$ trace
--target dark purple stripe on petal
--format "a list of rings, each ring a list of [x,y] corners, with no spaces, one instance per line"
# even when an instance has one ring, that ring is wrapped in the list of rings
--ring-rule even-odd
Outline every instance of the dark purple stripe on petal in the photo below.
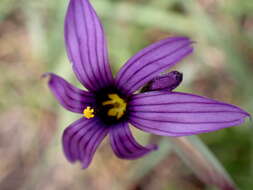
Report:
[[[149,145],[145,147],[142,146],[137,143],[134,138],[131,132],[127,123],[121,123],[116,126],[111,127],[110,130],[110,140],[112,148],[115,153],[119,158],[126,159],[135,159],[139,158],[156,149],[156,145]]]
[[[153,61],[136,71],[132,76],[136,76],[136,78],[132,77],[131,79],[130,77],[132,83],[133,83],[131,87],[130,85],[130,81],[128,81],[126,86],[123,87],[125,88],[131,88],[130,94],[131,93],[137,90],[146,83],[150,80],[150,76],[156,76],[160,73],[168,69],[168,64],[171,67],[189,54],[192,53],[193,49],[190,47],[186,47],[188,46],[192,43],[190,42],[181,47],[177,49],[173,52],[169,54],[165,55],[165,56]],[[163,66],[158,67],[159,63],[158,65],[158,62],[166,63],[166,65],[165,66],[161,64]],[[170,60],[166,60],[168,59],[169,56],[170,58]],[[157,64],[155,67],[154,68],[154,64]],[[146,72],[147,70],[148,72],[147,74]]]
[[[98,122],[97,124],[93,126],[92,130],[89,130],[82,138],[79,144],[80,158],[81,163],[82,161],[82,166],[84,169],[88,167],[92,159],[97,148],[104,138],[108,133],[109,132],[109,128],[104,126],[101,122]]]
[[[98,146],[104,138],[108,133],[109,129],[103,126],[99,119],[95,118],[89,119],[81,118],[72,124],[67,128],[65,130],[63,136],[63,146],[64,152],[67,158],[70,162],[79,161],[83,164],[83,168],[87,168],[89,165],[91,161]]]
[[[176,37],[174,38],[170,38],[162,40],[145,48],[138,53],[129,60],[122,68],[117,75],[116,80],[117,86],[122,89],[128,94],[129,94],[137,90],[142,86],[151,80],[160,73],[164,71],[172,66],[192,52],[193,50],[192,45],[191,47],[192,42],[188,38],[184,37]]]
[[[178,136],[198,134],[200,133],[214,131],[219,129],[238,125],[244,122],[244,118],[249,117],[248,113],[236,106],[207,98],[195,95],[185,93],[173,92],[148,92],[142,94],[134,95],[129,103],[129,114],[130,122],[138,128],[151,133],[168,136]]]
[[[95,25],[97,42],[96,45],[97,45],[96,54],[98,58],[97,63],[101,65],[98,67],[100,71],[100,73],[103,79],[103,82],[107,82],[112,83],[113,79],[111,71],[110,66],[108,66],[109,61],[108,57],[107,48],[107,43],[105,37],[105,35],[100,35],[105,33],[102,25],[99,21],[98,17],[95,11],[92,6],[88,2],[90,9],[91,13],[93,17],[93,24]],[[109,85],[106,83],[104,83],[104,85]],[[100,51],[102,49],[105,51]]]
[[[75,73],[78,79],[84,86],[90,90],[94,90],[95,89],[95,85],[94,85],[90,75],[91,74],[87,72],[85,67],[83,63],[85,62],[82,53],[80,46],[80,39],[78,36],[77,29],[77,25],[74,13],[73,3],[69,5],[65,22],[65,39],[66,47],[69,58],[73,65],[72,66],[73,70]]]
[[[43,76],[49,76],[49,79],[48,84],[53,94],[63,107],[70,111],[78,113],[82,113],[85,108],[89,105],[93,104],[95,100],[92,95],[91,93],[81,90],[75,87],[69,83],[59,76],[56,75],[52,73],[47,73]]]
[[[231,112],[238,112],[238,109],[234,107],[230,106],[226,104],[218,104],[217,106],[217,103],[197,102],[175,102],[173,103],[167,103],[155,104],[135,105],[129,106],[128,109],[134,112],[135,111],[151,112],[168,113],[170,112],[175,113],[187,113],[211,112],[226,112],[224,111]],[[223,110],[220,109],[220,105],[224,105]],[[149,109],[144,108],[148,105]],[[167,106],[162,106],[161,108],[161,105],[165,105]],[[186,103],[187,105],[189,107],[186,107]]]
[[[130,118],[130,123],[139,129],[149,133],[165,136],[186,136],[204,133],[206,133],[228,127],[232,126],[236,126],[242,124],[244,121],[244,119],[235,120],[230,122],[210,124],[211,123],[201,124],[180,124],[172,123],[160,122],[146,121],[142,119],[134,118]]]
[[[220,114],[222,112],[213,113],[202,112],[196,113],[175,113],[170,112],[166,114],[167,113],[151,113],[153,112],[148,113],[138,112],[138,113],[130,115],[131,119],[140,119],[159,123],[178,124],[187,124],[185,125],[192,124],[213,124],[226,123],[232,121],[236,121],[247,116],[244,114],[227,112],[223,112]]]
[[[73,64],[73,69],[81,83],[90,90],[95,91],[111,84],[113,79],[108,60],[106,42],[103,29],[101,24],[94,10],[88,0],[70,0],[69,6],[67,12],[65,20],[65,37],[66,47],[68,54],[69,58]]]
[[[69,143],[71,154],[75,160],[81,160],[79,146],[81,139],[91,131],[94,126],[95,125],[97,121],[93,119],[91,120],[89,119],[85,125],[78,129],[79,128],[72,129],[72,135],[70,139],[69,138]]]
[[[236,109],[240,109],[240,108],[234,105],[225,103],[205,97],[193,94],[178,92],[156,91],[158,92],[149,92],[143,93],[136,95],[134,95],[129,105],[137,106],[152,105],[157,105],[162,104],[160,105],[167,104],[178,104],[183,103],[181,104],[190,103],[194,103],[213,104],[220,104],[226,106],[226,105],[232,108],[232,107]],[[152,99],[157,99],[157,101],[153,103]],[[169,94],[169,99],[168,97]]]
[[[132,64],[137,62],[144,58],[142,57],[149,56],[150,53],[152,53],[158,49],[163,47],[167,45],[176,41],[188,40],[187,38],[183,37],[175,37],[173,38],[167,38],[165,39],[150,45],[147,47],[143,49],[136,54],[127,61],[127,62],[119,72],[117,75],[118,82],[120,81],[122,77],[124,77],[131,68],[131,67],[135,67]]]
[[[94,119],[85,119],[84,117],[76,121],[69,126],[64,130],[63,137],[62,139],[64,152],[69,161],[73,162],[79,159],[78,155],[78,151],[76,147],[77,147],[79,140],[85,132],[85,131],[89,130],[92,125],[93,124],[97,121]]]
[[[80,14],[76,14],[76,20],[78,20],[78,22],[77,31],[80,32],[79,35],[80,36],[84,35],[85,37],[86,38],[82,37],[79,38],[84,40],[80,42],[80,48],[86,52],[84,53],[87,53],[85,57],[87,57],[86,63],[90,63],[89,66],[88,70],[90,69],[92,77],[95,81],[92,82],[98,81],[97,82],[97,86],[102,87],[101,84],[96,75],[95,72],[97,72],[97,75],[100,76],[100,73],[96,63],[97,62],[96,45],[97,44],[96,37],[96,29],[94,25],[94,23],[92,23],[92,16],[88,8],[88,4],[83,5],[85,1],[81,0],[78,4],[78,0],[74,0],[76,6],[76,10],[77,10],[79,7],[80,11],[77,11],[73,10],[74,12],[78,12]],[[91,32],[89,26],[94,26],[92,27],[91,28]]]

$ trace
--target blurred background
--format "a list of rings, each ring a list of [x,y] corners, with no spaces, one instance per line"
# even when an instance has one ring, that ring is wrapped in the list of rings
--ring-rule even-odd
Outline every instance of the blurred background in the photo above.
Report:
[[[63,29],[64,16],[67,8],[68,0],[0,0],[0,154],[0,190],[54,190],[58,189],[125,190],[186,190],[216,189],[203,183],[178,155],[175,147],[168,137],[151,136],[151,140],[157,142],[161,148],[156,152],[136,161],[119,160],[113,153],[107,140],[101,145],[88,169],[83,171],[78,163],[73,165],[67,162],[62,152],[61,141],[62,130],[80,116],[68,112],[58,105],[48,88],[46,79],[41,79],[41,75],[46,72],[55,72],[80,87],[73,73],[64,48]],[[195,53],[174,68],[184,73],[184,81],[176,91],[192,92],[237,105],[253,114],[253,5],[252,0],[186,0],[91,0],[104,25],[108,41],[111,63],[114,73],[136,52],[151,43],[168,36],[177,35],[185,35],[191,37],[195,42]],[[198,136],[205,142],[227,171],[240,189],[253,190],[253,141],[251,128],[252,124],[248,121],[244,125]],[[134,129],[134,134],[140,143],[146,144],[150,136]]]

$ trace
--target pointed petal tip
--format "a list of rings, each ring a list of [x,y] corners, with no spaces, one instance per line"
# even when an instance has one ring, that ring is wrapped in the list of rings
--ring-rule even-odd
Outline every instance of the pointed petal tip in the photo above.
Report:
[[[63,148],[63,152],[66,159],[66,160],[72,164],[74,164],[77,160],[69,153]]]
[[[242,109],[236,106],[207,98],[191,94],[174,92],[167,93],[165,92],[147,92],[136,96],[131,100],[129,109],[130,111],[130,122],[139,129],[152,133],[165,136],[185,136],[210,132],[229,127],[241,125],[247,117],[251,118],[250,114],[246,112]]]
[[[248,115],[250,122],[253,122],[252,117],[248,112],[249,115]]]
[[[170,40],[173,39],[173,38],[177,40],[183,40],[188,41],[191,46],[191,44],[195,44],[198,42],[194,40],[193,41],[190,37],[184,36],[177,36],[175,37],[170,37],[166,39]]]
[[[109,64],[107,43],[106,38],[102,24],[94,9],[91,4],[89,0],[70,0],[69,4],[65,18],[64,31],[65,45],[70,62],[73,64],[73,70],[78,80],[88,89],[93,91],[98,90],[106,85],[110,85],[113,80],[111,69]]]
[[[53,77],[59,77],[57,75],[51,72],[45,72],[47,73],[43,73],[40,78],[43,79],[49,79],[47,80],[49,84],[50,83],[51,83],[53,79]]]
[[[252,117],[250,113],[239,107],[235,105],[231,104],[229,104],[229,105],[234,107],[238,109],[238,112],[242,114],[242,116],[243,114],[242,119],[246,119],[249,118],[250,122],[252,119]]]
[[[159,146],[155,144],[151,144],[146,147],[152,151],[155,151],[159,149]]]
[[[47,73],[43,73],[40,77],[42,79],[50,77],[53,73],[49,72],[45,72]]]
[[[252,119],[252,118],[251,114],[245,111],[244,112],[247,118],[248,116],[251,121]]]
[[[197,41],[194,40],[190,40],[191,44],[197,44]]]
[[[93,95],[88,92],[77,88],[63,78],[53,73],[46,73],[42,76],[45,77],[49,77],[48,84],[48,86],[56,99],[64,108],[72,112],[78,113],[82,113],[85,107],[88,105],[92,104],[94,101]]]
[[[51,72],[45,72],[47,73],[43,73],[41,76],[42,79],[47,79],[47,82],[49,86],[53,87],[55,84],[56,83],[58,84],[59,81],[63,79],[64,80],[63,78]],[[68,83],[67,80],[66,82]]]
[[[173,40],[171,39],[178,40],[184,40],[191,41],[190,37],[184,36],[170,36],[166,38],[163,39],[166,40]]]
[[[69,163],[70,162],[72,164],[76,163],[77,160],[70,157],[69,156],[69,155],[65,154],[67,153],[64,153],[65,157]]]
[[[90,164],[82,163],[82,165],[81,169],[85,170],[86,169],[90,166],[88,165]]]
[[[252,123],[253,122],[251,114],[245,111],[242,112],[245,114],[245,117],[243,117],[242,121],[243,119],[242,123],[246,121],[244,120],[250,119],[248,120]]]

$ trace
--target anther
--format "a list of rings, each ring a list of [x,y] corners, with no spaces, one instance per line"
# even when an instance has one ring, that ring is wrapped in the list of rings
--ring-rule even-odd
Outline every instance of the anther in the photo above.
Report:
[[[92,108],[89,106],[88,106],[84,109],[83,114],[83,116],[88,119],[93,118],[95,116],[94,113],[94,109],[90,109]]]
[[[107,96],[111,99],[102,103],[103,106],[111,105],[113,107],[109,109],[107,113],[108,116],[112,116],[118,118],[116,119],[120,119],[124,114],[126,110],[127,105],[125,101],[116,94],[110,94]]]

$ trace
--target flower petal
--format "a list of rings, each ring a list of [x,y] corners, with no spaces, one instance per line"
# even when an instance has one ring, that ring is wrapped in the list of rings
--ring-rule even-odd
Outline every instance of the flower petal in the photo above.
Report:
[[[47,73],[43,75],[44,77],[49,76],[49,79],[48,84],[52,92],[61,105],[68,110],[72,112],[81,113],[82,113],[85,108],[89,105],[94,104],[95,100],[91,93],[81,90],[75,87],[65,80],[59,76],[52,73]]]
[[[62,141],[63,143],[63,147],[65,155],[70,162],[80,161],[82,164],[83,168],[87,168],[89,165],[91,161],[98,146],[104,138],[108,133],[109,129],[103,126],[101,122],[96,118],[89,119],[81,118],[72,124],[67,128],[66,128],[64,132]]]
[[[113,79],[109,64],[108,57],[107,46],[103,28],[95,11],[91,5],[88,0],[70,0],[69,6],[67,12],[65,20],[65,42],[68,56],[73,65],[73,69],[77,77],[84,86],[90,90],[95,91],[103,87],[107,86],[111,84]]]
[[[160,75],[156,77],[149,82],[142,88],[141,92],[155,91],[164,90],[172,91],[174,89],[179,86],[183,79],[183,74],[177,71],[173,71],[168,73]]]
[[[160,41],[149,46],[145,48],[139,52],[134,56],[128,60],[126,64],[120,70],[116,77],[116,83],[118,87],[125,91],[126,94],[130,94],[137,90],[142,86],[147,83],[160,73],[168,69],[174,65],[188,55],[193,51],[192,42],[188,38],[184,37],[174,37],[172,38],[168,38]]]
[[[238,107],[207,98],[195,95],[184,93],[160,91],[162,92],[149,92],[133,96],[129,104],[129,117],[132,124],[138,128],[151,133],[167,136],[182,136],[214,131],[223,128],[234,126],[243,123],[245,117],[249,117],[248,113]]]
[[[116,126],[111,127],[110,132],[110,140],[112,148],[115,153],[119,158],[126,159],[135,159],[139,158],[156,149],[157,149],[157,145],[149,145],[145,147],[142,146],[137,143],[134,138],[130,130],[127,122],[123,123],[121,123]]]

